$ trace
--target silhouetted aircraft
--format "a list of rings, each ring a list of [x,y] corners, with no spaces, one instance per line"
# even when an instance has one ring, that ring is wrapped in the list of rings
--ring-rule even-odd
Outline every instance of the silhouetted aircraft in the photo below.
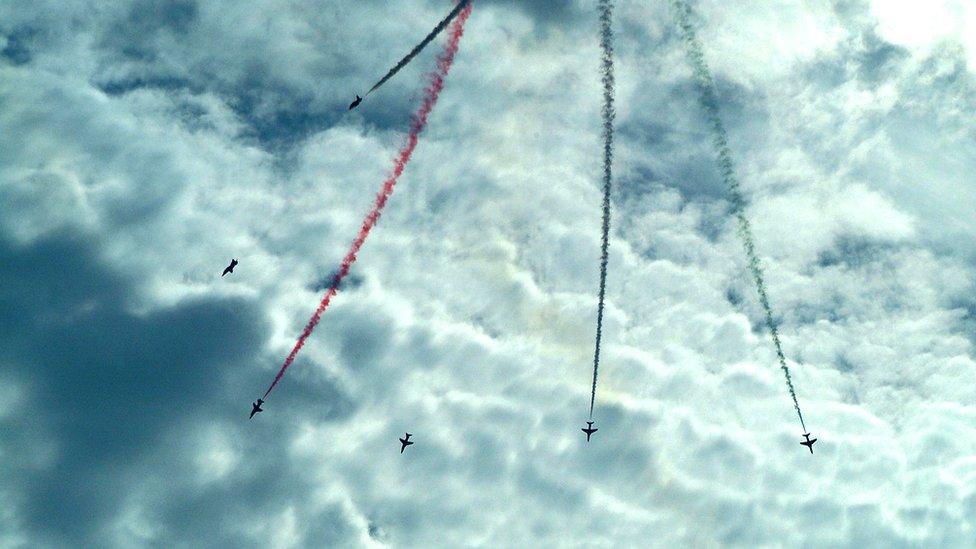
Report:
[[[360,96],[356,95],[356,99],[350,104],[349,109],[350,110],[354,109],[355,108],[361,103],[362,99]]]
[[[259,399],[254,403],[252,405],[252,411],[251,411],[249,419],[253,418],[254,415],[259,412],[262,412],[261,405],[265,402],[261,399]]]
[[[225,268],[221,276],[223,277],[224,276],[229,273],[233,273],[233,269],[238,265],[238,261],[236,259],[232,259],[231,263]]]
[[[590,436],[599,429],[592,427],[594,421],[587,421],[587,427],[580,429],[586,434],[587,442],[590,440]]]
[[[412,435],[409,433],[405,433],[405,438],[401,438],[397,439],[401,442],[401,455],[405,449],[408,445],[410,445],[414,444],[413,442],[409,441],[409,439]]]
[[[810,437],[810,433],[804,433],[804,435],[803,436],[807,439],[799,444],[807,446],[809,449],[811,454],[813,454],[813,444],[818,440],[815,438],[811,440],[809,437]]]

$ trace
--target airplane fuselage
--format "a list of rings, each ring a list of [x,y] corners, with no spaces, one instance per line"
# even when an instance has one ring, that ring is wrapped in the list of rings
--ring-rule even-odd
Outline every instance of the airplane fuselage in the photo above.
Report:
[[[593,421],[587,421],[587,427],[581,429],[586,435],[587,441],[589,441],[592,434],[599,430],[593,427]]]
[[[224,276],[229,273],[233,273],[234,268],[235,268],[238,263],[237,259],[233,259],[231,263],[226,267],[221,276]]]
[[[405,437],[397,439],[401,442],[401,455],[407,446],[415,444],[408,439],[413,435],[409,433],[405,433]]]
[[[819,439],[813,438],[815,439],[810,439],[810,434],[805,432],[804,437],[807,439],[799,444],[809,447],[808,448],[813,455],[813,444]]]

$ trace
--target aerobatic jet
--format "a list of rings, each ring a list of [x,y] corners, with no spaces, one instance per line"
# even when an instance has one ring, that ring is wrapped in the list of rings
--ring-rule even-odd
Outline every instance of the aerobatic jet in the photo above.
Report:
[[[813,453],[813,444],[818,440],[815,438],[810,440],[810,433],[805,433],[803,435],[807,440],[799,443],[808,447],[812,455]]]
[[[401,438],[397,439],[401,442],[401,454],[402,454],[407,446],[415,443],[408,440],[412,435],[409,433],[405,433],[405,438]]]
[[[587,421],[587,427],[581,429],[586,435],[587,443],[590,439],[590,436],[598,430],[597,428],[593,428],[593,421]]]
[[[256,413],[261,412],[262,412],[261,405],[265,402],[261,399],[259,399],[254,403],[252,405],[252,411],[251,411],[249,419],[253,418]]]
[[[361,103],[362,99],[360,96],[356,95],[356,99],[350,104],[349,109],[350,110],[354,109],[355,108]]]
[[[221,276],[223,277],[224,276],[229,273],[233,273],[234,268],[238,265],[238,261],[236,259],[232,259],[231,263],[225,268]]]

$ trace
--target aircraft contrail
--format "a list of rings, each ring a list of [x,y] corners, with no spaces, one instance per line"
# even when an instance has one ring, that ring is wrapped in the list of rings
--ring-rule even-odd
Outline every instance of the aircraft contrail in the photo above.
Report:
[[[428,117],[436,103],[459,47],[459,43],[464,31],[464,25],[471,11],[470,2],[464,1],[465,6],[451,27],[448,40],[443,51],[437,58],[437,69],[428,75],[429,79],[420,108],[413,116],[406,142],[399,151],[394,163],[393,171],[387,178],[377,195],[373,206],[362,222],[360,230],[342,261],[330,286],[264,395],[265,399],[276,386],[312,333],[338,290],[340,284],[348,273],[368,235],[377,222],[383,209],[392,193],[399,178],[410,159],[418,143],[419,136],[427,124]]]
[[[612,13],[613,4],[611,0],[600,0],[598,5],[600,22],[600,43],[602,51],[601,73],[603,89],[603,105],[602,109],[603,167],[602,235],[598,306],[589,419],[593,417],[601,345],[607,272],[611,207],[611,194],[614,122],[615,115],[614,104],[614,87]]]
[[[770,333],[780,367],[784,374],[787,386],[803,430],[807,432],[801,410],[799,406],[789,369],[787,365],[766,289],[763,270],[755,249],[755,242],[750,223],[745,214],[745,204],[740,185],[735,173],[726,131],[719,115],[717,95],[714,82],[704,56],[702,45],[690,21],[691,7],[683,0],[671,0],[693,69],[699,94],[699,99],[705,111],[712,133],[713,142],[723,180],[728,188],[737,223],[737,231],[743,243],[747,257],[749,266],[765,316],[765,323]]]
[[[381,86],[403,68],[427,46],[440,32],[444,30],[457,15],[466,7],[470,4],[470,0],[461,0],[447,16],[436,25],[434,29],[401,60],[392,68],[375,84],[367,91],[364,97],[368,95]]]

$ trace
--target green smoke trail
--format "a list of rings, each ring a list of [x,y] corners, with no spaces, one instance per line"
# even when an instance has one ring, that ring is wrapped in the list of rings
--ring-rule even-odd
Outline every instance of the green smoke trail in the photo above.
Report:
[[[591,395],[589,418],[593,417],[601,345],[607,273],[611,205],[610,201],[611,195],[614,120],[615,116],[614,103],[614,83],[613,63],[612,0],[600,0],[598,7],[601,27],[600,33],[601,37],[600,42],[602,52],[601,65],[601,79],[603,87],[603,99],[602,116],[603,122],[602,135],[604,144],[603,151],[603,187],[601,255],[598,306]]]
[[[737,223],[737,231],[743,243],[748,260],[749,269],[754,280],[760,302],[765,314],[765,323],[770,332],[780,367],[784,374],[790,395],[803,430],[807,432],[782,347],[766,289],[762,267],[756,252],[754,238],[750,223],[744,212],[745,204],[739,181],[736,177],[726,131],[719,115],[717,96],[714,82],[703,53],[702,45],[690,21],[692,8],[683,0],[671,0],[696,80],[700,101],[705,111],[712,133],[713,143],[722,177],[728,188]]]

